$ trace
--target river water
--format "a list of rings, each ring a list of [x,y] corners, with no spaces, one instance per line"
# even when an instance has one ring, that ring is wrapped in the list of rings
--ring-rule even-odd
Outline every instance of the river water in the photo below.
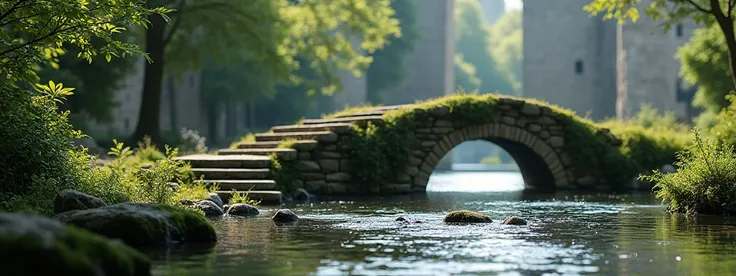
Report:
[[[183,247],[148,252],[154,261],[154,275],[479,275],[736,275],[736,220],[717,217],[692,218],[668,214],[651,195],[645,193],[620,195],[567,193],[545,194],[531,194],[523,191],[523,181],[518,173],[454,173],[433,174],[426,194],[390,197],[354,199],[344,198],[306,204],[286,206],[300,215],[301,221],[294,225],[277,225],[270,221],[270,216],[277,208],[262,207],[263,215],[254,218],[224,219],[214,221],[220,241],[213,247]],[[488,224],[462,225],[447,225],[441,221],[447,212],[460,209],[476,210],[489,215],[495,222]],[[508,215],[518,215],[530,221],[526,226],[503,226],[499,223]],[[394,221],[400,216],[406,218],[409,222]]]

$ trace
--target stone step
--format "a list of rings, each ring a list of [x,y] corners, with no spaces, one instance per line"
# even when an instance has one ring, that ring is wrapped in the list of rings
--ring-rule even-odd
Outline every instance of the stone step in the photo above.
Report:
[[[363,127],[369,122],[375,124],[380,125],[384,123],[382,116],[367,116],[363,117],[355,117],[353,118],[349,117],[345,118],[325,119],[306,119],[302,121],[302,125],[313,125],[321,124],[344,123],[352,123],[357,125]]]
[[[225,180],[240,179],[238,180],[247,179],[267,179],[271,177],[270,169],[264,168],[257,169],[241,168],[192,168],[191,170],[195,175],[198,179],[201,175],[206,179],[221,179]]]
[[[256,142],[269,141],[282,141],[287,139],[306,140],[315,140],[319,142],[325,142],[329,143],[336,142],[338,138],[338,135],[332,132],[328,131],[316,131],[312,132],[301,132],[279,133],[267,133],[255,134]]]
[[[292,125],[278,126],[271,128],[272,132],[277,133],[300,132],[330,131],[337,133],[346,133],[350,131],[352,127],[352,123],[329,123],[327,124],[322,124],[300,125]]]
[[[238,149],[267,149],[274,148],[278,147],[281,143],[281,141],[267,141],[263,142],[246,142],[237,144]],[[298,151],[311,151],[317,148],[318,142],[314,140],[297,140],[293,141],[293,145],[291,148],[295,149]]]
[[[248,155],[221,155],[199,154],[189,155],[174,158],[177,160],[181,160],[190,163],[192,168],[251,168],[255,169],[262,168],[270,169],[271,161],[268,156]]]
[[[218,155],[257,155],[268,156],[272,154],[276,154],[279,159],[286,160],[296,160],[298,156],[298,151],[294,149],[288,148],[252,148],[250,149],[224,149],[217,151]]]
[[[282,193],[279,191],[256,191],[238,190],[238,192],[243,195],[247,194],[250,199],[256,200],[260,200],[262,205],[280,205],[281,201]],[[225,203],[228,203],[231,196],[231,191],[218,191],[217,193]]]
[[[247,179],[249,180],[241,179],[207,179],[203,180],[197,180],[196,182],[204,183],[206,185],[212,185],[216,183],[218,184],[219,191],[230,191],[235,190],[242,191],[255,190],[253,191],[270,190],[276,190],[276,183],[274,180],[264,179]]]

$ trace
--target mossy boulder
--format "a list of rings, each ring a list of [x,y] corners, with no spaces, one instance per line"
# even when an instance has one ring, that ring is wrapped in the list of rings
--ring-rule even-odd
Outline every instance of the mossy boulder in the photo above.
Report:
[[[517,216],[508,216],[502,223],[502,224],[507,225],[526,225],[527,223],[527,221]]]
[[[211,224],[201,215],[191,211],[166,205],[138,203],[123,203],[94,209],[69,211],[55,216],[59,221],[78,226],[113,239],[119,239],[131,246],[144,246],[174,243],[204,243],[215,242],[217,239],[215,231]]]
[[[115,241],[111,241],[104,237],[76,227],[65,225],[58,221],[34,215],[28,215],[12,213],[0,213],[0,258],[3,264],[2,275],[42,275],[47,274],[84,276],[113,275],[125,276],[130,275],[150,275],[151,264],[146,256],[122,243]]]
[[[91,195],[87,194],[74,190],[66,189],[59,192],[56,196],[54,200],[53,213],[57,214],[73,210],[82,210],[96,208],[106,206],[106,203],[101,199]]]
[[[298,216],[292,211],[288,209],[280,209],[273,215],[272,219],[274,222],[281,223],[288,223],[295,222],[299,220]]]
[[[447,214],[444,219],[444,222],[449,223],[489,223],[493,220],[488,216],[484,214],[477,212],[465,210],[459,210],[457,211],[453,211]]]

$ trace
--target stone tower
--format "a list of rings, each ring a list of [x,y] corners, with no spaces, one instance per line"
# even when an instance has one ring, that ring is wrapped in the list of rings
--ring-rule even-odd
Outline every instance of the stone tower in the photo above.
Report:
[[[661,111],[674,111],[678,118],[684,118],[688,117],[687,111],[690,104],[688,100],[678,98],[678,89],[680,62],[673,57],[679,47],[688,42],[697,25],[693,22],[684,22],[676,25],[667,32],[648,16],[643,16],[635,23],[628,22],[617,26],[618,82],[617,115],[618,119],[627,119],[637,114],[642,103],[648,103]],[[649,3],[641,3],[638,8],[643,10]]]
[[[591,0],[570,0],[560,1],[538,0],[525,0],[523,11],[523,88],[523,96],[541,99],[573,110],[580,115],[588,115],[595,120],[615,116],[616,78],[616,26],[614,21],[603,21],[599,18],[592,17],[582,9]]]

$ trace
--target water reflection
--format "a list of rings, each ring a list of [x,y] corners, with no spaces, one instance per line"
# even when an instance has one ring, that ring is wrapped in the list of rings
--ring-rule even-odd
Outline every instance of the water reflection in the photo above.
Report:
[[[213,248],[176,248],[149,254],[156,260],[155,275],[479,275],[531,275],[554,274],[581,275],[729,275],[736,271],[736,221],[720,218],[699,218],[695,220],[680,216],[667,214],[649,194],[618,195],[561,193],[551,194],[535,194],[511,189],[492,192],[460,192],[446,190],[442,192],[430,192],[422,196],[413,195],[323,202],[290,206],[303,219],[295,225],[276,225],[267,218],[276,210],[269,209],[260,217],[248,219],[229,219],[214,221],[221,241]],[[447,211],[461,208],[484,212],[494,219],[495,223],[479,225],[445,225],[441,220]],[[507,215],[521,215],[529,220],[528,226],[506,226],[499,223]],[[490,187],[497,183],[511,183],[501,175],[498,180],[485,174],[482,181]],[[408,219],[407,223],[394,221],[399,215]],[[467,183],[465,176],[458,176],[459,184]]]

